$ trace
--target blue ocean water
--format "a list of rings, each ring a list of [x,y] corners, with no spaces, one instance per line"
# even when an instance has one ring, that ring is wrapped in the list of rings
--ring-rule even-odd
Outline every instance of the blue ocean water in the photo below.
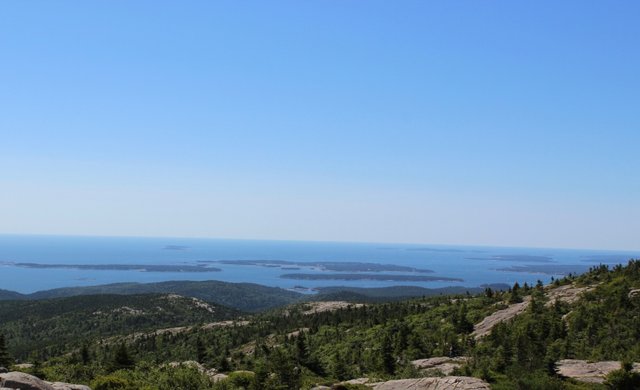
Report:
[[[600,262],[608,264],[624,263],[631,258],[640,258],[640,253],[590,250],[458,246],[436,245],[242,240],[165,238],[95,237],[0,235],[0,288],[25,293],[61,287],[95,285],[120,282],[153,282],[173,280],[219,280],[233,282],[249,282],[286,288],[332,286],[377,287],[399,285],[413,285],[425,287],[464,286],[471,287],[489,283],[546,282],[568,270],[583,270]],[[403,265],[435,271],[425,275],[461,278],[462,282],[442,281],[417,282],[357,280],[296,280],[280,278],[284,273],[340,273],[306,268],[294,271],[271,267],[235,265],[214,263],[210,265],[220,268],[221,272],[144,272],[137,270],[82,270],[70,268],[26,268],[13,263],[64,264],[120,264],[193,265],[220,260],[283,260],[299,262],[326,261],[343,261]],[[523,272],[516,272],[512,267],[526,267]],[[382,272],[386,274],[409,274],[406,272]]]

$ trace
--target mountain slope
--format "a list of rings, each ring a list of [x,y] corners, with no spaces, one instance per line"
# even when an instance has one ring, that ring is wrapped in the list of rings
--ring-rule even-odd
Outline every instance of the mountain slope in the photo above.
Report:
[[[123,333],[163,327],[172,327],[235,318],[240,314],[236,310],[202,301],[194,298],[172,295],[149,294],[145,295],[93,295],[41,300],[0,301],[0,330],[9,342],[10,347],[15,355],[25,357],[29,352],[37,351],[41,354],[46,350],[50,353],[66,350],[85,341]]]
[[[12,291],[0,289],[0,301],[5,300],[12,300],[25,299],[25,295]]]
[[[121,283],[93,286],[61,288],[36,292],[21,296],[27,299],[46,299],[84,295],[111,294],[125,295],[158,293],[163,294],[169,293],[198,298],[205,301],[234,308],[241,311],[250,312],[256,312],[286,305],[297,301],[303,298],[302,294],[274,287],[270,287],[251,283],[234,283],[218,281],[168,281],[153,283]]]

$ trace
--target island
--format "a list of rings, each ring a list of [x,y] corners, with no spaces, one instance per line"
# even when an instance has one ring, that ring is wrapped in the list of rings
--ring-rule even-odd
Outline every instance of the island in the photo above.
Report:
[[[57,264],[29,263],[21,262],[17,263],[11,262],[2,262],[1,265],[26,268],[39,269],[73,269],[106,271],[104,270],[123,271],[158,272],[189,272],[193,273],[210,272],[219,272],[221,269],[204,265],[171,265],[137,264]]]
[[[257,266],[273,268],[278,267],[282,269],[291,269],[303,267],[314,268],[323,271],[348,272],[403,272],[426,273],[434,273],[432,270],[392,264],[383,264],[368,262],[348,262],[326,261],[313,262],[297,261],[275,260],[207,260],[198,262],[202,264],[213,263],[233,265],[252,266]]]
[[[473,260],[494,261],[516,262],[527,263],[554,263],[553,257],[547,256],[522,255],[494,255],[496,256],[484,257],[466,257],[465,259]]]
[[[310,280],[363,280],[386,281],[397,281],[420,282],[444,281],[463,282],[464,279],[439,276],[415,275],[380,274],[360,274],[362,273],[352,274],[347,273],[341,274],[317,274],[296,273],[284,274],[279,277],[287,279]]]
[[[180,245],[167,245],[162,249],[166,250],[170,250],[183,251],[189,249],[189,247],[188,246]]]

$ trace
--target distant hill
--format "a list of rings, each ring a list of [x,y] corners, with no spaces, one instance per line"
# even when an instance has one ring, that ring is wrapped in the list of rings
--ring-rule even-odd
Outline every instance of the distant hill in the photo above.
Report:
[[[143,294],[166,294],[170,293],[197,298],[208,302],[226,306],[245,312],[256,312],[287,305],[303,298],[302,294],[284,289],[259,285],[251,283],[233,283],[218,281],[169,281],[154,283],[122,283],[94,286],[61,288],[36,292],[31,294],[21,294],[8,291],[0,290],[0,300],[17,299],[25,299],[34,300],[67,297],[83,295],[112,294],[122,295]]]
[[[0,328],[10,342],[12,348],[18,356],[26,355],[28,351],[63,348],[77,346],[85,340],[107,337],[118,334],[202,323],[235,318],[239,315],[238,311],[227,307],[207,303],[197,299],[172,294],[120,295],[103,295],[86,295],[53,299],[0,301]]]
[[[426,297],[443,295],[472,294],[477,294],[483,292],[486,286],[494,290],[506,290],[510,287],[505,284],[492,284],[480,287],[468,287],[454,286],[438,288],[425,288],[417,286],[397,286],[373,288],[349,287],[344,286],[326,287],[318,288],[318,295],[312,296],[311,300],[344,300],[354,302],[377,302],[402,300],[415,297]]]
[[[10,300],[25,299],[25,295],[12,291],[0,289],[0,300]]]
[[[144,294],[176,294],[200,299],[204,301],[230,307],[245,312],[259,312],[306,300],[346,300],[354,302],[379,302],[399,300],[416,297],[471,293],[475,294],[483,291],[486,286],[478,287],[460,287],[456,286],[439,288],[426,288],[415,286],[398,286],[374,288],[366,288],[339,286],[318,288],[319,293],[315,295],[307,295],[285,289],[250,283],[234,283],[218,281],[169,281],[154,283],[121,283],[93,286],[59,288],[55,289],[40,291],[30,294],[24,294],[0,289],[0,300],[36,300],[86,295],[113,294],[121,295]],[[487,285],[495,290],[506,290],[510,286],[501,284]]]

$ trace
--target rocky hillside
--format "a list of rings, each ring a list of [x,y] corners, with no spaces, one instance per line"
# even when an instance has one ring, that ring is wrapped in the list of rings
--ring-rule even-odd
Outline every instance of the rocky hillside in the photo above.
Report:
[[[640,261],[631,261],[626,266],[594,267],[585,275],[567,277],[548,286],[515,285],[504,292],[488,288],[478,295],[465,294],[419,298],[387,303],[334,301],[297,303],[284,308],[234,319],[210,320],[218,309],[207,310],[206,302],[170,295],[146,296],[147,302],[139,307],[116,300],[108,309],[83,313],[97,318],[107,312],[105,324],[123,316],[160,316],[152,310],[159,303],[174,300],[203,318],[187,317],[185,323],[139,329],[133,323],[125,330],[95,323],[101,330],[85,340],[82,348],[61,344],[41,355],[38,371],[49,381],[87,384],[94,388],[221,389],[343,388],[360,389],[568,389],[639,388],[640,382],[637,363],[640,359]],[[8,309],[23,328],[28,329],[28,320]],[[39,336],[47,340],[47,330]],[[8,333],[10,347],[14,341]],[[172,363],[194,361],[189,364]]]

